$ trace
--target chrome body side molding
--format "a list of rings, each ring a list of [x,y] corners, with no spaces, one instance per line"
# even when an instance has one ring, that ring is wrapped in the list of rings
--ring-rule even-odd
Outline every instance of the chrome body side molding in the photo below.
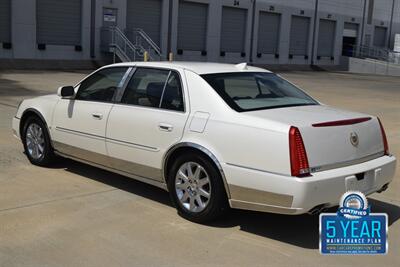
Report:
[[[291,208],[293,201],[293,195],[280,194],[272,192],[263,191],[244,187],[231,184],[230,187],[232,199],[238,201],[243,201],[262,204],[262,205],[275,206],[279,206],[283,208]]]
[[[104,136],[95,135],[90,133],[83,132],[69,129],[57,126],[56,125],[55,129],[66,133],[78,135],[91,138],[97,139],[104,140],[107,142],[134,147],[137,148],[155,152],[156,152],[160,150],[158,148],[140,144],[133,143],[121,140],[111,139],[113,138],[108,138]]]
[[[161,184],[165,184],[162,179],[162,170],[155,168],[119,159],[110,157],[109,156],[86,150],[54,141],[55,148],[55,153],[67,158],[69,158],[95,166],[101,168],[127,176],[150,184],[155,184],[159,187],[166,189],[166,186],[161,186]]]
[[[85,160],[78,158],[62,153],[58,151],[55,151],[56,154],[63,157],[67,158],[87,164],[96,167],[115,173],[134,179],[143,182],[160,188],[166,191],[168,191],[165,183],[160,182],[153,180],[140,176],[125,172],[118,170],[99,164]]]
[[[278,206],[268,205],[258,203],[243,201],[231,199],[230,198],[229,203],[232,208],[240,209],[257,211],[264,212],[269,212],[283,214],[295,214],[297,213],[299,209],[294,208],[290,208]]]

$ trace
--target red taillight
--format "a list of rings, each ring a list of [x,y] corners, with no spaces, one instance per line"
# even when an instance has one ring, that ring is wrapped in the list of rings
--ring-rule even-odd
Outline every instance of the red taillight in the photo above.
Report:
[[[384,128],[379,118],[378,119],[380,125],[381,133],[383,141],[384,147],[384,151],[385,155],[389,155],[389,149],[387,140]]]
[[[290,129],[289,134],[290,161],[291,163],[291,175],[299,177],[310,176],[310,170],[307,155],[302,138],[302,137],[298,128],[292,126]]]

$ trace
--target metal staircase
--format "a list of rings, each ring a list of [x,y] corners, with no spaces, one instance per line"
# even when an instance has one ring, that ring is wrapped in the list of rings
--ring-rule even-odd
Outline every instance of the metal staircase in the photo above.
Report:
[[[117,57],[123,62],[136,61],[140,61],[144,60],[145,54],[147,51],[148,60],[152,61],[157,60],[162,60],[163,56],[160,47],[141,29],[136,29],[130,34],[131,38],[127,37],[124,32],[117,27],[102,27],[101,30],[101,51],[107,53],[112,53],[114,61],[115,62]],[[131,41],[134,40],[134,43]]]
[[[390,64],[400,64],[400,53],[386,48],[368,46],[360,45],[355,45],[357,46],[353,46],[351,55],[349,56],[364,59],[370,59],[377,60]]]

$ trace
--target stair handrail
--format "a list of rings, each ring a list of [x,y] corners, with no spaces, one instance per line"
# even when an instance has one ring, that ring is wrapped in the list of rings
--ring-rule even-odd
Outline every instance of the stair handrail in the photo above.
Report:
[[[360,45],[353,45],[352,48],[352,55],[350,56],[361,58],[370,58],[379,60],[387,62],[397,63],[400,62],[400,53],[389,49],[387,48],[372,46]]]
[[[158,55],[159,56],[161,57],[161,50],[160,48],[151,38],[145,31],[139,28],[136,28],[134,31],[144,39]]]
[[[117,33],[119,37],[121,37],[124,41],[125,42],[124,45],[126,45],[134,51],[137,51],[138,49],[125,35],[119,28],[115,26],[116,27],[109,27],[111,28],[113,32]],[[115,41],[115,37],[113,34],[113,38],[112,40],[114,45],[117,45]]]
[[[114,53],[117,54],[124,62],[124,60],[127,61],[132,61],[132,59],[126,54],[126,50],[125,52],[119,45],[114,45],[114,49],[117,49],[122,56],[124,57],[123,60],[120,55],[118,55],[118,53]],[[134,62],[135,60],[135,59],[133,60]],[[114,61],[115,63],[115,58]]]
[[[109,32],[109,38],[107,42],[107,47],[111,48],[114,53],[114,58],[116,54],[124,61],[135,61],[137,56],[143,57],[147,51],[148,54],[148,58],[150,61],[154,61],[154,53],[161,58],[160,48],[157,45],[143,30],[139,29],[135,29],[134,31],[136,42],[134,43],[121,29],[116,26],[109,26],[107,27],[102,27],[102,31]],[[150,47],[144,47],[142,44],[142,39],[144,45]],[[153,56],[151,51],[154,51]]]

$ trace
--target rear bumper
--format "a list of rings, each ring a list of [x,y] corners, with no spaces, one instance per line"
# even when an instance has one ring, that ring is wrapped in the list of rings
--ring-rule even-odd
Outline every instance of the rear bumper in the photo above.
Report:
[[[311,177],[299,178],[281,175],[225,164],[224,169],[230,192],[230,203],[231,207],[236,208],[278,213],[287,214],[301,214],[306,213],[315,207],[320,205],[326,207],[334,206],[338,204],[340,198],[345,191],[354,190],[361,191],[367,195],[374,193],[392,181],[395,172],[396,164],[396,158],[393,156],[382,156],[382,157],[355,165],[319,172],[313,173]],[[364,178],[358,181],[355,174],[364,173]]]

